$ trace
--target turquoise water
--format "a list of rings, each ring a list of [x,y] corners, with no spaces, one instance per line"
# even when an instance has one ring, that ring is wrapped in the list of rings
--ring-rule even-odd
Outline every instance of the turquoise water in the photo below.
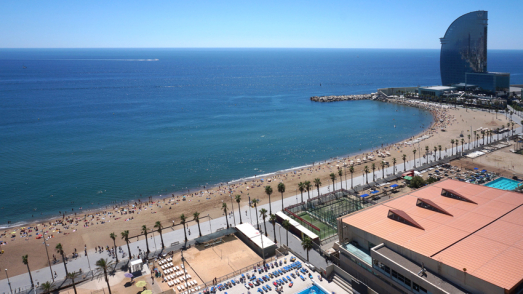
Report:
[[[511,190],[509,191],[515,190],[518,186],[522,184],[523,183],[514,180],[502,177],[499,178],[484,185],[486,186],[503,190]]]
[[[328,293],[320,289],[320,288],[313,284],[312,286],[308,288],[297,293],[298,294],[328,294]]]

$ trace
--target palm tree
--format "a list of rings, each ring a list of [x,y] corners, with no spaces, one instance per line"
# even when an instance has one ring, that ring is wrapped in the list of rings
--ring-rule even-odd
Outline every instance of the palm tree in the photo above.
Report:
[[[40,285],[40,288],[47,294],[49,294],[54,287],[54,283],[52,283],[48,281],[46,281],[46,282]]]
[[[257,205],[259,201],[257,199],[253,199],[252,202],[253,206],[254,204],[256,214],[257,226],[258,230],[260,229],[259,222],[257,207]]]
[[[369,169],[367,165],[364,167],[364,171],[363,171],[366,177],[366,184],[368,184],[368,177]]]
[[[331,172],[330,177],[333,183],[333,193],[335,190],[335,182],[336,176],[333,172],[332,174]]]
[[[112,261],[108,261],[107,259],[101,258],[100,260],[96,261],[95,265],[98,272],[101,273],[103,272],[105,279],[108,288],[109,294],[111,294],[111,290],[110,288],[109,281],[107,273],[110,268],[111,264],[112,266]]]
[[[186,230],[186,221],[187,219],[185,215],[183,213],[180,217],[180,221],[183,226],[184,230],[185,243],[186,242],[188,241]]]
[[[393,167],[393,174],[396,174],[396,158],[394,158],[392,159]]]
[[[308,198],[310,201],[310,191],[312,187],[311,182],[309,181],[305,181],[304,184],[304,186],[308,193]]]
[[[313,247],[312,241],[308,236],[304,236],[302,243],[302,247],[307,253],[307,261],[309,261],[309,252]]]
[[[111,234],[110,232],[110,237],[113,241],[113,243],[115,251],[116,260],[116,264],[118,264],[118,255],[116,249],[115,238],[116,240],[117,236],[113,231]]]
[[[403,153],[402,158],[404,162],[404,170],[406,173],[406,160],[407,156],[408,155],[404,154]]]
[[[157,230],[160,235],[161,239],[162,249],[164,249],[165,248],[163,238],[162,232],[163,228],[163,226],[160,221],[156,221],[154,226]]]
[[[314,180],[314,184],[317,189],[318,193],[318,197],[320,194],[320,193],[319,189],[321,185],[322,184],[320,179],[319,178],[315,178]]]
[[[200,213],[198,212],[194,212],[193,215],[193,220],[196,221],[198,227],[199,233],[199,237],[201,237],[202,236],[201,231],[200,225],[199,218]],[[241,212],[240,214],[240,220],[241,218]],[[239,196],[238,194],[237,196]]]
[[[129,257],[129,259],[128,264],[131,260],[131,252],[129,244],[129,232],[130,231],[126,230],[122,232],[121,233],[121,238],[124,239],[127,245]],[[129,274],[131,271],[131,269],[129,265]]]
[[[78,272],[73,272],[68,274],[67,273],[66,279],[70,279],[72,282],[73,287],[75,294],[77,294],[77,292],[75,284],[75,279],[77,279],[80,275],[80,273]]]
[[[461,148],[462,146],[461,150],[462,148],[461,152],[463,154],[464,149],[464,144],[465,140],[463,137],[461,140],[461,146],[462,144]]]
[[[353,179],[354,167],[352,164],[349,168],[349,172],[351,173],[351,189],[353,189]]]
[[[147,229],[146,225],[143,225],[142,228],[142,232],[145,236],[146,243],[147,255],[148,255],[150,251],[149,249],[147,236],[148,232],[148,227]]]
[[[434,161],[436,161],[437,150],[437,146],[434,146]]]
[[[282,224],[285,229],[286,229],[287,233],[286,242],[287,240],[286,244],[288,248],[288,234],[290,226],[291,226],[289,220],[284,220]]]
[[[22,257],[22,261],[27,267],[27,268],[29,275],[31,283],[31,287],[34,288],[34,284],[31,273],[28,262],[28,255],[23,255]]]
[[[343,174],[342,169],[338,169],[338,173],[340,180],[340,189],[343,189],[342,184],[342,176]]]
[[[241,212],[240,208],[241,194],[240,196],[239,194],[235,196],[235,199],[238,205],[237,205],[238,207],[240,219],[240,224],[242,224]],[[201,237],[201,234],[200,235]]]
[[[222,204],[222,208],[224,212],[226,219],[227,229],[229,229],[228,217],[227,212],[227,203],[223,202]]]
[[[483,141],[483,145],[485,145],[485,131],[483,130],[481,130],[482,137]]]
[[[268,236],[266,226],[266,224],[267,210],[263,208],[260,211],[260,212],[262,216],[262,218],[264,222],[265,235]]]
[[[416,167],[416,162],[415,159],[416,161],[415,155],[417,151],[416,149],[413,150],[414,158],[414,167]]]
[[[440,161],[441,160],[441,156],[442,146],[440,145],[438,145],[439,157]]]
[[[373,183],[375,180],[375,170],[376,168],[375,163],[372,163],[371,167],[373,172]]]
[[[280,191],[282,198],[282,210],[284,210],[283,195],[283,194],[285,191],[285,184],[281,182],[280,182],[277,187],[279,193]]]
[[[302,204],[304,202],[303,199],[303,193],[305,189],[305,184],[303,182],[299,182],[298,184],[298,188],[301,194],[301,200]]]
[[[271,215],[272,213],[271,201],[270,197],[273,192],[272,188],[269,186],[265,186],[265,192],[269,197],[269,206],[270,210],[269,208]]]
[[[68,274],[68,273],[64,251],[62,246],[61,243],[58,243],[55,248],[56,252],[61,255],[64,264],[66,275]]]
[[[269,223],[270,221],[273,226],[274,238],[274,243],[277,243],[276,235],[275,224],[277,219],[275,215],[273,214],[271,214],[269,218]]]
[[[384,178],[384,172],[385,162],[383,161],[381,161],[382,175],[383,180]]]
[[[466,135],[468,136],[468,147],[467,145],[469,151],[470,149],[470,141],[471,135],[470,134]]]

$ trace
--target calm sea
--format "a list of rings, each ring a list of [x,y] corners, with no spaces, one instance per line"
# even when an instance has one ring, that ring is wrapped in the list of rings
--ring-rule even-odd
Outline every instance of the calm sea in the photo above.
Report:
[[[10,222],[49,217],[59,212],[86,209],[147,196],[168,195],[235,179],[268,173],[356,152],[412,136],[431,123],[431,115],[417,109],[370,101],[358,101],[324,104],[309,102],[309,96],[370,93],[381,87],[428,85],[439,85],[439,50],[241,49],[0,49],[0,226]],[[512,83],[523,83],[523,51],[489,51],[489,70],[512,72]]]

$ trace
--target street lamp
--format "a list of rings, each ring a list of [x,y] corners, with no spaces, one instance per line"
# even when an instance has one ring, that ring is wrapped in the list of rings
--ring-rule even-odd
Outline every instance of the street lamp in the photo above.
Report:
[[[208,220],[210,227],[210,233],[212,233],[211,219],[212,219],[208,213],[207,217],[209,218],[209,222]]]
[[[46,250],[47,258],[48,258],[49,266],[51,274],[51,275],[53,282],[55,282],[53,273],[51,265],[49,256],[47,247],[50,246],[46,244],[45,236],[43,236],[44,241],[43,243]]]
[[[235,215],[234,213],[233,200],[231,191],[229,189],[230,195],[231,205],[231,209],[233,216],[233,218],[235,226],[236,226]]]
[[[283,245],[283,242],[281,238],[281,226],[278,226],[279,239],[281,243],[282,242]]]
[[[5,272],[7,277],[10,290],[11,293],[13,293],[10,282],[7,271],[7,269],[5,269]]]

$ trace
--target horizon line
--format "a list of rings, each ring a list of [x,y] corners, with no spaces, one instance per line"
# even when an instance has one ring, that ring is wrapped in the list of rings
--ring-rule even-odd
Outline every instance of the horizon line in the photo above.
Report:
[[[0,47],[0,50],[5,49],[326,49],[349,50],[354,49],[377,50],[439,50],[442,48],[383,48],[361,47]],[[492,49],[492,48],[488,50],[513,50],[511,51],[523,50],[523,48],[519,49]]]

